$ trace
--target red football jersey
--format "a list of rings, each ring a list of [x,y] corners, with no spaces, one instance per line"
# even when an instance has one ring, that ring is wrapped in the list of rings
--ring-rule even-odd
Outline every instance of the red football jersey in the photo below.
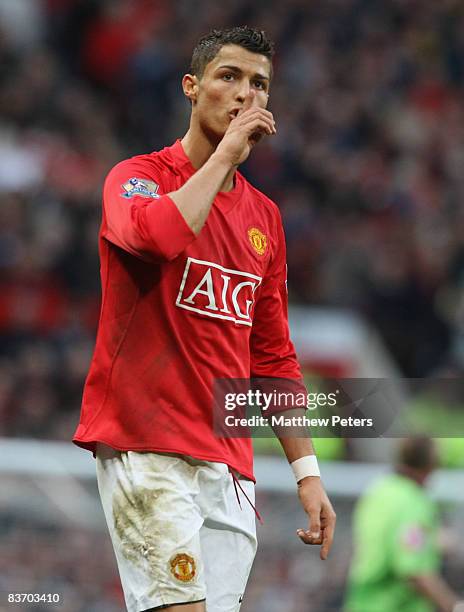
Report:
[[[167,193],[178,189],[196,172],[178,140],[174,145],[159,152],[134,157],[118,164],[111,170],[104,185],[102,222],[99,240],[102,289],[102,305],[95,350],[85,386],[80,423],[74,438],[75,444],[94,451],[97,440],[119,450],[174,452],[205,460],[225,463],[247,477],[254,478],[251,439],[215,437],[213,429],[212,392],[214,378],[277,377],[299,379],[301,375],[288,331],[285,244],[280,214],[275,204],[252,186],[237,171],[232,191],[218,193],[201,233],[196,237]]]

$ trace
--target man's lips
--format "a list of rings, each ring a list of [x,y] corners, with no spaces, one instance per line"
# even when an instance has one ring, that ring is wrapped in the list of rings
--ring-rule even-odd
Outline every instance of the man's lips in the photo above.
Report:
[[[236,118],[241,109],[239,108],[235,108],[230,111],[229,112],[228,114],[231,120]]]

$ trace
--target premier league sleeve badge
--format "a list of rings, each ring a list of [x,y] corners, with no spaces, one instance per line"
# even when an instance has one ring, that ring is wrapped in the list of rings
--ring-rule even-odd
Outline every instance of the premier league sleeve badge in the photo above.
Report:
[[[129,199],[135,196],[139,196],[149,198],[158,198],[162,197],[158,193],[159,185],[153,181],[133,177],[121,185],[121,186],[124,191],[120,194],[124,199]]]

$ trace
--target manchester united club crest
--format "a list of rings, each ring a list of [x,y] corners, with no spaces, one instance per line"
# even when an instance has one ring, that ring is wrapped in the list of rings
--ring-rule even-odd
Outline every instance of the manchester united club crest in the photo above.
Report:
[[[196,563],[193,557],[186,553],[179,553],[172,557],[169,562],[171,573],[175,579],[183,583],[192,582],[196,575]]]
[[[264,255],[266,251],[267,245],[267,237],[258,229],[254,227],[248,228],[248,235],[251,245],[256,252],[260,255]]]
[[[133,177],[123,184],[121,186],[124,191],[120,196],[127,199],[137,196],[140,196],[148,198],[158,198],[162,197],[158,193],[159,185],[153,181]]]

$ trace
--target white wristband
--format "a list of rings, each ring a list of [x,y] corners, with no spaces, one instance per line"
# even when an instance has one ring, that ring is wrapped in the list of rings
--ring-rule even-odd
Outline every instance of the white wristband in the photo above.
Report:
[[[317,459],[315,455],[309,455],[300,458],[294,461],[290,464],[294,473],[295,477],[297,483],[304,478],[310,476],[320,477],[320,472]]]

